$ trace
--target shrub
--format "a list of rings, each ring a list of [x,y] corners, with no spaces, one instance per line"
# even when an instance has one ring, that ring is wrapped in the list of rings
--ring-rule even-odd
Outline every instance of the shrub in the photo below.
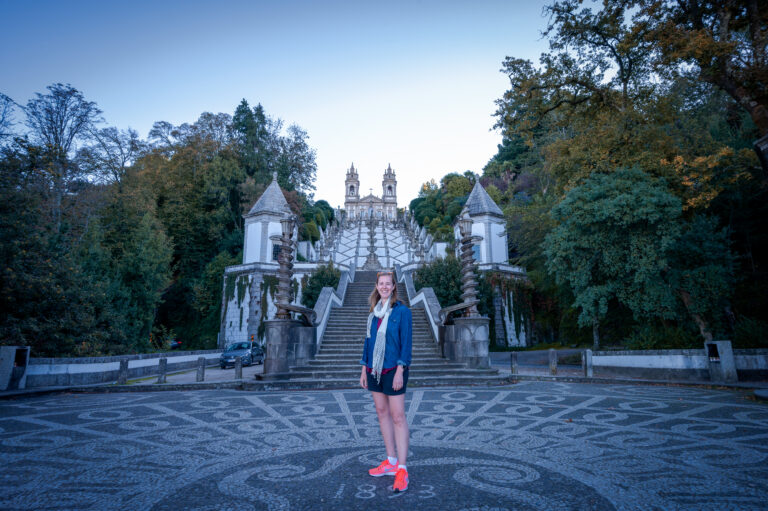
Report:
[[[733,347],[742,349],[751,348],[768,348],[768,322],[743,316],[736,322],[733,337]]]
[[[437,259],[431,263],[419,268],[414,275],[414,286],[417,292],[420,288],[431,287],[440,303],[441,307],[445,307],[457,304],[461,301],[461,268],[460,263],[456,257],[451,255],[442,259]]]
[[[702,338],[693,331],[684,329],[678,326],[669,326],[653,324],[646,324],[641,326],[633,332],[627,340],[626,345],[627,349],[638,350],[680,349],[703,348],[703,343]]]
[[[308,278],[302,292],[302,304],[308,308],[314,308],[321,291],[325,287],[337,287],[341,276],[341,272],[333,266],[332,262],[327,265],[318,266],[317,271]]]

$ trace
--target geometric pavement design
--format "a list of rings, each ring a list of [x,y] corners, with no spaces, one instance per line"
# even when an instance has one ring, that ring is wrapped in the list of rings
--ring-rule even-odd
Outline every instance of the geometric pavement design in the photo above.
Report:
[[[63,394],[0,401],[0,509],[192,510],[399,509],[499,511],[503,510],[602,509],[766,509],[768,498],[768,408],[732,391],[677,387],[523,382],[499,387],[410,388],[406,394],[406,411],[410,426],[409,491],[398,494],[391,493],[392,477],[370,478],[365,471],[383,460],[384,450],[370,393],[363,390],[246,392],[233,390],[106,394]]]

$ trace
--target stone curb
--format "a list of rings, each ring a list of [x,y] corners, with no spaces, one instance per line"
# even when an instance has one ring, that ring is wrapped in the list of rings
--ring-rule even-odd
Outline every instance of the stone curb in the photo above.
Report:
[[[222,382],[215,382],[117,385],[113,384],[105,385],[53,387],[0,392],[0,400],[60,393],[105,393],[222,390],[265,391],[274,390],[308,390],[357,389],[358,387],[347,380],[329,380],[324,382],[312,381],[277,381],[233,380]],[[409,387],[487,387],[508,385],[523,381],[541,381],[570,383],[640,385],[669,385],[708,388],[726,388],[738,390],[756,389],[754,394],[761,399],[768,399],[768,385],[764,382],[717,383],[709,382],[651,380],[565,376],[531,375],[511,375],[493,380],[474,383],[457,383],[453,381],[439,382],[434,381],[421,383],[415,381],[409,382]]]
[[[752,389],[768,389],[768,383],[764,382],[750,382],[724,383],[705,381],[665,380],[631,379],[627,378],[610,378],[566,376],[532,375],[509,375],[508,380],[513,383],[520,381],[542,381],[576,383],[609,384],[663,385],[682,386],[709,388]]]

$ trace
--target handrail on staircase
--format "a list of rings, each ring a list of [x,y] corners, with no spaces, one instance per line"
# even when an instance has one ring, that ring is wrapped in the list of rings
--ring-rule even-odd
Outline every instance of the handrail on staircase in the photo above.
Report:
[[[314,326],[317,314],[314,310],[299,305],[291,304],[279,303],[279,307],[287,311],[299,313],[307,326]]]
[[[422,302],[436,345],[440,343],[439,330],[440,323],[439,318],[439,314],[441,307],[439,302],[432,288],[423,288],[416,293],[411,271],[403,271],[401,265],[397,264],[395,267],[396,275],[398,282],[403,282],[411,306]]]
[[[463,310],[469,310],[473,306],[477,306],[481,301],[476,299],[470,301],[464,302],[441,309],[438,316],[441,323],[445,325],[451,313]]]

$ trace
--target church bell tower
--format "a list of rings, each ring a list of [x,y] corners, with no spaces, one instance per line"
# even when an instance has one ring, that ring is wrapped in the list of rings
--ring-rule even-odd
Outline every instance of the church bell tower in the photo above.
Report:
[[[397,212],[397,193],[396,189],[397,185],[397,181],[394,170],[391,168],[391,164],[388,164],[388,166],[384,173],[382,183],[382,197],[384,204],[384,215],[390,219],[395,219]]]
[[[356,209],[358,205],[359,197],[359,177],[353,163],[346,173],[345,186],[345,209],[350,219],[351,218],[355,218],[360,215]]]

